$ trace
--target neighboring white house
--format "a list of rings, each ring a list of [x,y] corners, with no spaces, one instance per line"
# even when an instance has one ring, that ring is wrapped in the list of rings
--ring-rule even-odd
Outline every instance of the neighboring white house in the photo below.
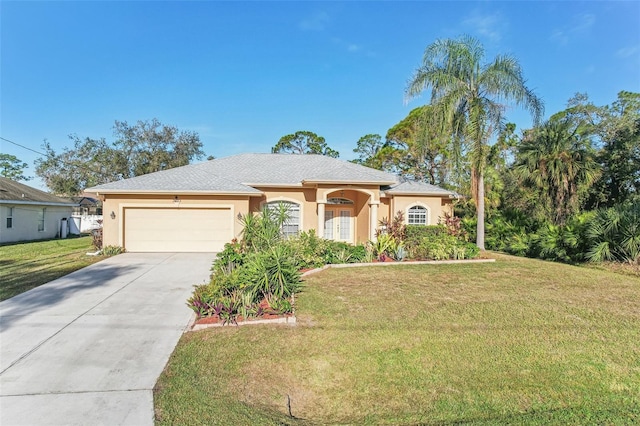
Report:
[[[73,209],[77,204],[68,199],[61,198],[6,178],[0,176],[0,243],[14,242],[54,238],[60,236],[62,219],[70,220]]]

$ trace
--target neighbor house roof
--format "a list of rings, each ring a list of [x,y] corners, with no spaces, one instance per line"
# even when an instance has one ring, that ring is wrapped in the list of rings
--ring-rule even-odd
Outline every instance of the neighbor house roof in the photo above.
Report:
[[[87,191],[102,193],[127,193],[186,192],[258,195],[263,193],[254,187],[281,187],[301,186],[307,184],[369,184],[393,188],[404,185],[395,175],[356,164],[321,155],[265,154],[249,153],[216,159],[201,163],[193,164],[88,188]],[[431,185],[423,186],[411,186],[412,194],[427,194],[448,195],[454,193]]]
[[[74,206],[78,204],[69,199],[56,196],[26,185],[0,176],[0,204],[32,204],[45,205],[68,206]]]

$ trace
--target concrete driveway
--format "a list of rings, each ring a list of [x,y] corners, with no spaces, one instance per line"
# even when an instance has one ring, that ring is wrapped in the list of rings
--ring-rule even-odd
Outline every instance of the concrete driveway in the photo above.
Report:
[[[0,425],[152,425],[154,420],[152,390],[168,359],[190,319],[192,312],[185,303],[194,285],[206,282],[215,255],[198,253],[127,253],[105,260],[0,303]]]

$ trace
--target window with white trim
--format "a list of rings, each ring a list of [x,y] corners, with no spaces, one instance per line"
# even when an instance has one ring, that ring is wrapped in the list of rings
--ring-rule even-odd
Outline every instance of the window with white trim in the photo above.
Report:
[[[41,232],[45,230],[45,218],[46,208],[42,208],[38,213],[38,231]]]
[[[408,209],[407,214],[407,223],[413,225],[427,225],[428,215],[427,208],[419,205],[415,205]]]
[[[13,217],[14,207],[8,207],[8,210],[6,220],[6,228],[13,228]]]
[[[288,217],[288,220],[282,225],[281,229],[283,236],[287,237],[299,235],[300,227],[300,205],[296,203],[287,201],[275,201],[264,204],[266,208],[272,211],[279,212],[281,207],[279,205],[285,206]]]

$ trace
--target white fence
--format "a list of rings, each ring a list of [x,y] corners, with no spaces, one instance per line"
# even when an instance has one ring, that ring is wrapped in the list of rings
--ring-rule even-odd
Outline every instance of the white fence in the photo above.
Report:
[[[89,232],[92,230],[97,229],[102,227],[102,223],[103,217],[102,215],[73,215],[72,218],[76,221],[80,218],[80,232],[85,233]]]

